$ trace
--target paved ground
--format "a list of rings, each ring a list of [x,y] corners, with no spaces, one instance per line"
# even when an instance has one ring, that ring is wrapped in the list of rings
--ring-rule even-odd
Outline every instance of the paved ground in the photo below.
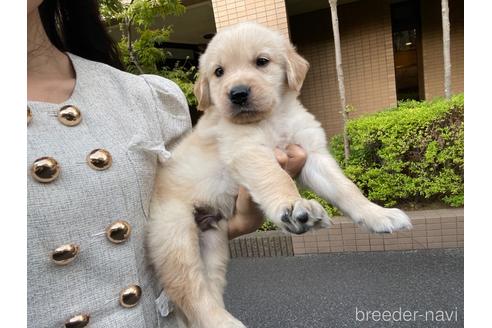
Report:
[[[228,277],[229,284],[226,291],[226,307],[250,328],[280,328],[397,327],[463,327],[463,250],[456,250],[430,250],[399,252],[346,253],[297,257],[257,258],[241,258],[233,259],[230,265]],[[387,309],[386,317],[378,317],[377,312],[367,321],[367,311],[380,311],[382,316]],[[388,315],[393,316],[394,321],[382,321],[388,319]],[[450,314],[450,321],[445,317]]]

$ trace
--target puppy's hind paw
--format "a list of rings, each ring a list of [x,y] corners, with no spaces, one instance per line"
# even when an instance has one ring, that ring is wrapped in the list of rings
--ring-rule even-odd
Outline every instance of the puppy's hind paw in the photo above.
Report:
[[[372,203],[360,216],[353,220],[371,232],[380,233],[390,233],[402,230],[408,230],[412,228],[412,225],[409,217],[402,211],[396,208],[384,208]]]
[[[210,311],[208,316],[201,321],[201,324],[195,328],[245,328],[247,327],[243,324],[230,313],[226,310],[222,308],[218,308]]]
[[[236,319],[231,316],[231,318],[228,318],[228,319],[221,322],[217,325],[214,327],[221,328],[246,328],[246,326]]]

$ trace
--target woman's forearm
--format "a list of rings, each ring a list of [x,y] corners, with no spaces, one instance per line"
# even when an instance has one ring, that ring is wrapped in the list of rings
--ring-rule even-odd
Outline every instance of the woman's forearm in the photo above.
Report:
[[[248,213],[237,213],[229,220],[228,225],[228,234],[229,240],[233,239],[242,235],[250,233],[256,231],[260,227],[264,220],[264,216],[261,210],[253,202],[251,211]]]

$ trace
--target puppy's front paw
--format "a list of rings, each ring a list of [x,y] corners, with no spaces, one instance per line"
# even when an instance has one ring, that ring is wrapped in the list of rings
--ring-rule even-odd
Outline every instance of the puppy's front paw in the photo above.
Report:
[[[384,208],[372,203],[353,220],[372,232],[381,233],[391,233],[400,230],[411,229],[412,225],[409,217],[401,210],[394,208]]]
[[[301,234],[314,227],[326,227],[332,224],[328,215],[322,206],[318,202],[314,200],[300,199],[294,203],[292,207],[283,209],[280,215],[281,227],[290,233]]]

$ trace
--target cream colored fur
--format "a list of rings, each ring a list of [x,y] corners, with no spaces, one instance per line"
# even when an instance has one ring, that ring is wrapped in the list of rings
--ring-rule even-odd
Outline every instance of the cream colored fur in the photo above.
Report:
[[[193,214],[195,206],[206,205],[218,210],[227,218],[233,216],[236,196],[240,185],[245,186],[268,218],[284,230],[301,234],[315,226],[327,226],[330,221],[322,207],[315,201],[302,199],[293,180],[281,169],[274,156],[274,147],[284,147],[289,144],[299,144],[307,151],[307,159],[298,180],[335,205],[356,222],[375,232],[389,232],[412,227],[408,217],[399,209],[385,209],[367,200],[353,183],[345,177],[338,165],[328,152],[326,138],[319,122],[301,104],[297,98],[309,66],[288,41],[278,33],[254,23],[242,23],[223,30],[216,35],[200,59],[200,78],[194,90],[199,101],[199,108],[205,112],[193,132],[185,137],[172,152],[172,158],[159,170],[151,206],[151,222],[148,228],[149,253],[163,286],[180,313],[183,326],[200,328],[245,327],[225,309],[223,299],[228,253],[227,221],[219,221],[216,229],[199,232]],[[242,107],[233,104],[229,98],[230,89],[238,85],[247,85],[250,89],[248,104]],[[260,57],[268,59],[268,65],[258,67],[256,60]],[[220,66],[225,74],[217,78],[214,72]]]

